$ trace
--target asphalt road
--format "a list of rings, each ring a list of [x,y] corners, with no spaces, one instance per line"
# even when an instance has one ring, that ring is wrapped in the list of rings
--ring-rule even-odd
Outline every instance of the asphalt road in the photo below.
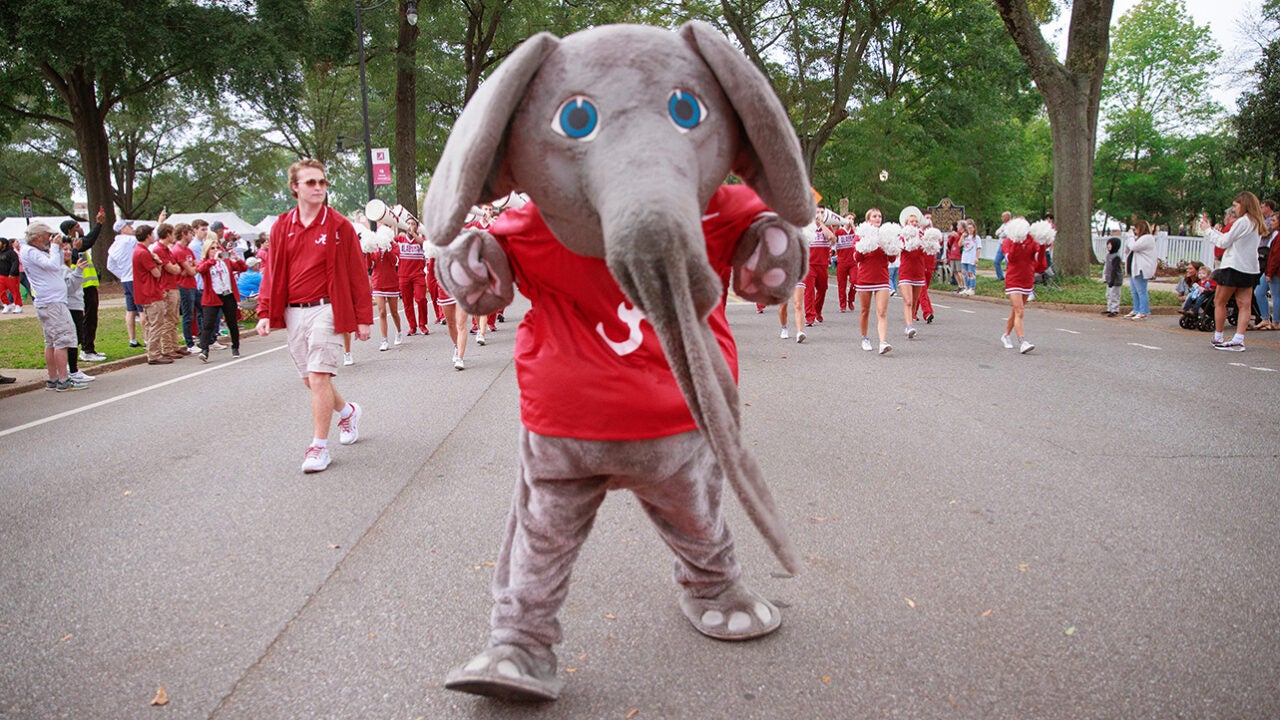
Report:
[[[0,401],[0,712],[6,718],[1008,718],[1272,718],[1280,716],[1280,333],[1251,333],[1246,354],[1213,352],[1206,335],[1178,329],[1168,315],[1141,324],[1034,308],[1026,316],[1036,351],[1026,357],[999,346],[1007,305],[944,297],[937,321],[908,343],[890,313],[895,350],[885,357],[856,348],[856,316],[831,309],[803,346],[779,339],[776,312],[733,303],[728,311],[740,345],[745,427],[805,560],[802,574],[785,577],[733,500],[730,514],[749,582],[784,608],[784,626],[772,636],[742,645],[712,641],[695,633],[678,610],[670,556],[629,494],[610,496],[576,568],[559,655],[567,686],[558,703],[524,707],[442,690],[443,676],[481,647],[487,629],[488,587],[515,471],[518,396],[511,359],[514,321],[467,353],[468,370],[455,373],[442,332],[382,354],[367,342],[336,382],[367,410],[358,445],[335,448],[328,472],[304,477],[297,468],[310,435],[306,395],[282,349],[283,335],[246,339],[243,358],[134,367],[103,375],[83,393],[28,393]],[[161,685],[170,700],[163,708],[148,705]]]

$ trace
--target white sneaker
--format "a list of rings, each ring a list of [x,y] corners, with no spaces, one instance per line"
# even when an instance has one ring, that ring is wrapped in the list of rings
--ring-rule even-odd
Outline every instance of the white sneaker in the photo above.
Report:
[[[211,350],[223,350],[227,348],[219,342],[215,341],[210,347]]]
[[[401,332],[397,331],[395,334],[393,344],[397,346],[401,345],[405,341]]]
[[[867,351],[872,351],[873,347],[871,342],[868,337],[863,336],[861,340],[861,346],[862,350]]]
[[[388,351],[389,347],[388,339],[384,338],[380,341],[379,351]]]
[[[1000,339],[1004,348],[1009,349],[1013,349],[1014,345],[1011,338],[1007,334],[1003,334]]]
[[[1022,355],[1030,352],[1035,349],[1035,345],[1028,341],[1024,339],[1020,344],[1019,351]]]
[[[892,349],[892,347],[889,343],[885,342],[881,342],[879,346],[879,354],[882,355],[889,353]]]
[[[352,413],[348,418],[344,419],[340,417],[337,424],[340,431],[339,442],[343,445],[351,445],[358,441],[358,424],[362,414],[362,408],[356,403],[353,402],[349,403],[353,408]]]
[[[349,366],[354,364],[354,360],[351,352],[345,352],[343,362],[344,366]]]
[[[331,459],[327,447],[310,446],[307,450],[302,463],[301,468],[304,473],[312,473],[324,471],[330,465]]]
[[[796,342],[800,344],[804,343],[807,337],[807,335],[802,331],[797,333]]]
[[[95,377],[78,370],[75,372],[68,375],[73,380],[84,383],[95,381]]]
[[[0,309],[0,314],[7,314],[11,312],[11,306],[9,305],[5,305],[1,311]]]
[[[914,326],[907,326],[904,331],[904,333],[908,339],[912,339],[916,336],[917,332]]]
[[[18,305],[20,306],[15,306],[13,312],[19,314],[23,313],[24,309],[23,306]]]
[[[460,371],[465,369],[465,364],[463,358],[455,357],[453,361],[453,366],[455,369]]]
[[[789,339],[789,332],[787,328],[783,327],[780,332],[780,339]]]
[[[475,339],[478,346],[486,346],[486,339],[483,333],[477,334]]]

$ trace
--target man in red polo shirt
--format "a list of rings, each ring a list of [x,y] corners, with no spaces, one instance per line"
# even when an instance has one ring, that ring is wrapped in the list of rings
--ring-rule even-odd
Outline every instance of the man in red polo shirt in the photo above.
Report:
[[[145,346],[149,365],[171,364],[173,360],[162,353],[160,335],[163,331],[165,303],[161,277],[162,273],[162,262],[152,251],[150,246],[154,237],[151,225],[141,225],[135,231],[137,242],[132,253],[133,291],[135,305],[143,310]]]
[[[181,321],[179,279],[182,273],[182,267],[172,254],[172,248],[176,240],[173,226],[162,222],[156,230],[156,241],[152,247],[153,253],[160,258],[162,265],[161,285],[164,292],[164,314],[162,330],[160,337],[162,354],[172,359],[180,359],[189,353],[186,346],[181,344],[178,333],[178,327]]]
[[[297,207],[279,216],[271,231],[269,261],[264,268],[258,308],[260,319],[255,330],[264,337],[274,328],[287,328],[289,353],[311,394],[314,437],[304,456],[302,471],[307,473],[324,471],[330,463],[327,441],[333,413],[339,413],[340,444],[348,445],[358,441],[358,425],[362,412],[358,404],[345,402],[331,382],[342,359],[342,333],[355,332],[359,341],[369,340],[372,322],[372,302],[364,256],[352,223],[326,204],[328,184],[324,165],[315,159],[304,159],[291,165],[287,174],[291,193],[298,201]]]

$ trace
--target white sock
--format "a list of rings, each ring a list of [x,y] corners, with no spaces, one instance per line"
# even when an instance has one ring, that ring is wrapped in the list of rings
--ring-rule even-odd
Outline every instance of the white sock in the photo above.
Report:
[[[349,401],[339,413],[340,419],[347,419],[354,413],[354,407]]]
[[[311,445],[314,447],[327,448],[327,439],[314,438]]]
[[[1213,341],[1218,343],[1223,342],[1224,338],[1222,332],[1215,332],[1213,337]]]
[[[1244,340],[1244,335],[1240,333],[1236,333],[1233,337],[1232,342],[1234,343],[1238,343],[1242,344]]]

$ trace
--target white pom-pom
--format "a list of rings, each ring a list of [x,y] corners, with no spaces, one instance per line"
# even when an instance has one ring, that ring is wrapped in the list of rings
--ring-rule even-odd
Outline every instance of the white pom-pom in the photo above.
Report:
[[[922,237],[920,227],[906,225],[901,228],[901,237],[904,249],[910,251],[919,250],[922,246]]]
[[[857,238],[855,245],[855,250],[864,254],[871,252],[879,247],[879,242],[878,238],[879,228],[868,222],[863,222],[857,226],[855,233]]]
[[[930,227],[924,231],[921,241],[921,246],[928,254],[936,254],[939,250],[941,246],[941,241],[943,233],[937,227]]]
[[[367,254],[376,251],[376,234],[363,223],[355,223],[353,225],[360,240],[361,251]]]
[[[1051,246],[1056,238],[1056,230],[1048,220],[1040,220],[1030,225],[1029,232],[1033,239],[1042,246]]]
[[[902,243],[901,239],[902,227],[895,223],[885,223],[880,226],[878,241],[881,247],[888,256],[893,257],[901,253],[902,249]]]
[[[1005,226],[1007,238],[1016,243],[1020,243],[1025,240],[1030,231],[1030,225],[1026,219],[1021,217],[1016,217],[1009,221]]]

